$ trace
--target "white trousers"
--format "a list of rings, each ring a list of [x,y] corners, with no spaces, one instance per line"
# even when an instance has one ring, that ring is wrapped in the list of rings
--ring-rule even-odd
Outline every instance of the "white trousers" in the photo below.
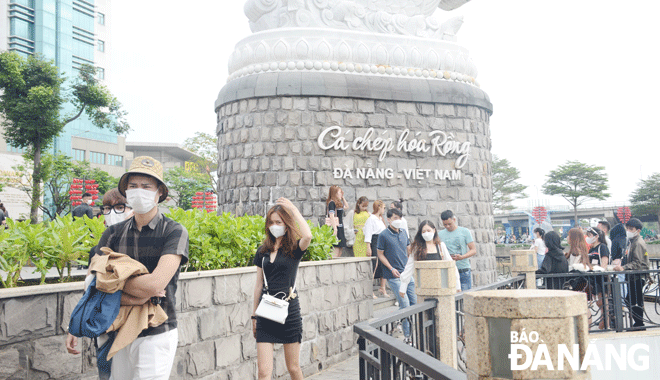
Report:
[[[156,335],[138,338],[130,344],[119,351],[112,358],[111,375],[110,380],[142,380],[146,379],[161,380],[167,380],[169,379],[178,343],[178,330],[174,329],[164,333]]]

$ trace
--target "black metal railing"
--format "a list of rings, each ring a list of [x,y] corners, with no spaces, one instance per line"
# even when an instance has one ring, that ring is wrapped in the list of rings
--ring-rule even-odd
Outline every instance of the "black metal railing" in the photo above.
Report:
[[[586,293],[589,313],[590,333],[613,331],[632,331],[660,327],[660,289],[658,285],[660,281],[660,269],[634,271],[630,270],[619,272],[573,272],[561,274],[550,274],[538,275],[537,288],[542,289],[560,289],[577,291]]]
[[[463,380],[467,378],[465,374],[439,361],[439,350],[436,344],[435,310],[437,306],[437,299],[428,299],[423,302],[389,314],[384,317],[363,322],[354,325],[354,332],[358,335],[360,380],[449,379]],[[404,342],[401,338],[402,334],[398,327],[405,318],[410,322],[412,335],[410,344]]]
[[[460,292],[455,296],[456,308],[456,326],[458,358],[458,369],[463,372],[467,372],[466,356],[465,331],[464,327],[465,317],[463,306],[463,297],[464,293],[484,290],[505,289],[520,289],[525,288],[526,280],[525,282],[526,277],[521,275],[480,287],[473,288],[465,292]]]

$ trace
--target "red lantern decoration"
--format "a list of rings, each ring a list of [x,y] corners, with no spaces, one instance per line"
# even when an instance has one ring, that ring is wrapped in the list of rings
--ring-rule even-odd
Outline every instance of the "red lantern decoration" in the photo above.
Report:
[[[541,224],[546,220],[547,216],[547,211],[546,207],[538,206],[533,209],[532,214],[537,223],[537,224]]]
[[[626,207],[619,207],[617,210],[617,216],[620,222],[625,223],[631,219],[632,215],[630,208]]]

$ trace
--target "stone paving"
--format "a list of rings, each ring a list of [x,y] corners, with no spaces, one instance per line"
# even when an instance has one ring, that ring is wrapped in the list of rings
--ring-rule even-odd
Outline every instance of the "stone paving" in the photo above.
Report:
[[[308,377],[305,379],[314,380],[334,380],[338,379],[345,380],[359,380],[359,373],[358,371],[359,359],[357,355],[345,361],[336,364],[317,374]]]

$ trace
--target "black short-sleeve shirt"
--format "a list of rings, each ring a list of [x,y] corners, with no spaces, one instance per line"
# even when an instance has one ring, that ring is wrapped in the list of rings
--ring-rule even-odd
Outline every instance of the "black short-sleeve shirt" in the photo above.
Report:
[[[608,249],[606,244],[600,244],[593,248],[590,249],[588,257],[589,258],[589,262],[593,265],[601,265],[601,258],[603,257],[607,257],[609,258],[610,253]]]
[[[105,230],[98,244],[93,250],[93,254],[100,254],[100,247],[108,247],[116,252],[125,254],[143,264],[151,274],[157,266],[162,255],[172,254],[182,256],[180,265],[184,265],[188,260],[188,252],[189,246],[188,233],[185,227],[165,216],[159,211],[153,219],[146,225],[142,227],[142,231],[138,230],[134,221],[134,217],[109,227]],[[139,337],[159,334],[177,328],[177,322],[175,309],[176,305],[175,297],[179,275],[178,269],[166,287],[166,295],[162,300],[161,305],[168,316],[168,320],[159,326],[146,329],[141,333]]]
[[[288,295],[289,288],[294,287],[296,277],[299,264],[306,251],[301,250],[299,245],[301,241],[297,241],[296,248],[291,254],[284,253],[280,247],[273,263],[270,262],[270,252],[265,252],[263,245],[258,249],[254,259],[254,265],[262,268],[268,284],[268,293],[274,295],[278,292],[284,292]]]

